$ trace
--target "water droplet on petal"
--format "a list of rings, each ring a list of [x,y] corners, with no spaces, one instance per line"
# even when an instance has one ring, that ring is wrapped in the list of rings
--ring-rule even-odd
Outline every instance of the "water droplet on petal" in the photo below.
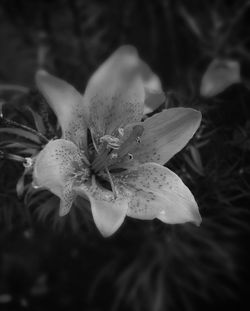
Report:
[[[28,158],[28,157],[24,159],[23,165],[25,168],[29,168],[33,165],[33,161],[32,158]]]
[[[36,184],[33,180],[32,185],[32,187],[35,189],[37,189],[41,187],[37,185]]]

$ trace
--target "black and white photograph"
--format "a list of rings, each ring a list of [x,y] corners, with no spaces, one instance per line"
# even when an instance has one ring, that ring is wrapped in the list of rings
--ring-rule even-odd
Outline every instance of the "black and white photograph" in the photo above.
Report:
[[[226,310],[245,311],[250,309],[250,48],[250,0],[197,0],[0,0],[0,311],[222,311]]]

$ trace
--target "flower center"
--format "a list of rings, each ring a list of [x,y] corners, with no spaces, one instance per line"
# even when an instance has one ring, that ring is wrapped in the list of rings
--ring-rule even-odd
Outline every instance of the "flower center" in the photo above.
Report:
[[[119,149],[121,144],[121,140],[119,138],[109,135],[104,135],[104,136],[100,138],[100,143],[105,145],[107,148],[114,149]]]
[[[121,162],[124,157],[128,157],[131,160],[133,160],[133,155],[129,152],[134,144],[141,144],[141,137],[144,129],[142,125],[136,125],[129,129],[127,133],[124,133],[124,129],[119,128],[117,132],[119,137],[114,136],[110,135],[105,135],[99,139],[100,147],[98,150],[96,145],[97,154],[94,160],[91,165],[92,170],[97,173],[102,170],[106,169],[111,165],[117,162]],[[127,138],[123,135],[126,134]]]

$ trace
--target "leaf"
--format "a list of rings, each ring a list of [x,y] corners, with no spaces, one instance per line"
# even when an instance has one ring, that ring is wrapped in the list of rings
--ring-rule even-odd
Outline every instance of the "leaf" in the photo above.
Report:
[[[34,119],[35,124],[38,131],[39,132],[43,134],[44,136],[46,133],[46,129],[45,125],[43,121],[43,118],[36,112],[32,109],[32,108],[28,107],[27,108],[31,113]]]
[[[184,153],[184,158],[188,165],[198,174],[202,176],[204,175],[204,173],[201,169],[200,171],[200,167],[198,167],[194,161],[193,161],[189,155],[185,154]]]
[[[22,150],[18,153],[23,154],[25,154],[23,155],[29,154],[33,156],[36,154],[37,154],[37,149],[29,148],[25,148],[27,149]]]
[[[26,176],[26,171],[24,171],[22,175],[19,179],[16,186],[16,190],[18,197],[21,197],[23,195],[25,186],[24,184],[25,174]]]
[[[0,131],[0,133],[11,134],[11,135],[15,135],[26,138],[27,139],[32,141],[37,144],[41,145],[41,141],[40,141],[39,137],[29,132],[22,129],[8,128],[1,128]]]
[[[193,160],[199,170],[202,175],[204,174],[204,170],[200,154],[199,150],[195,147],[194,146],[190,146],[189,149]]]
[[[199,38],[202,38],[202,33],[199,24],[198,24],[196,19],[186,10],[184,6],[180,6],[179,8],[179,12],[181,16],[184,20],[186,23],[186,24],[192,32],[194,34]]]
[[[51,197],[41,204],[39,204],[36,210],[36,212],[38,216],[39,220],[45,221],[48,216],[53,213],[57,212],[55,216],[57,216],[58,212],[59,204],[58,198],[55,196],[53,196]]]
[[[19,85],[9,84],[0,84],[0,92],[6,91],[17,92],[26,93],[24,94],[28,93],[29,89],[27,87]]]
[[[5,148],[7,148],[12,149],[10,148],[22,149],[29,148],[37,150],[38,148],[38,146],[34,144],[28,143],[25,142],[25,143],[14,142],[10,141],[3,141],[1,145]]]

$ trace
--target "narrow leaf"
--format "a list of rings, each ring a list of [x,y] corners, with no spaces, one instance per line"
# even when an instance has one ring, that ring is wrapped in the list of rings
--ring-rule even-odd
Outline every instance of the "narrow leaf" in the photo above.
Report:
[[[40,141],[39,137],[29,132],[22,129],[8,128],[1,128],[0,131],[0,133],[10,134],[15,135],[26,138],[27,139],[32,141],[37,144],[41,145],[41,141]]]

